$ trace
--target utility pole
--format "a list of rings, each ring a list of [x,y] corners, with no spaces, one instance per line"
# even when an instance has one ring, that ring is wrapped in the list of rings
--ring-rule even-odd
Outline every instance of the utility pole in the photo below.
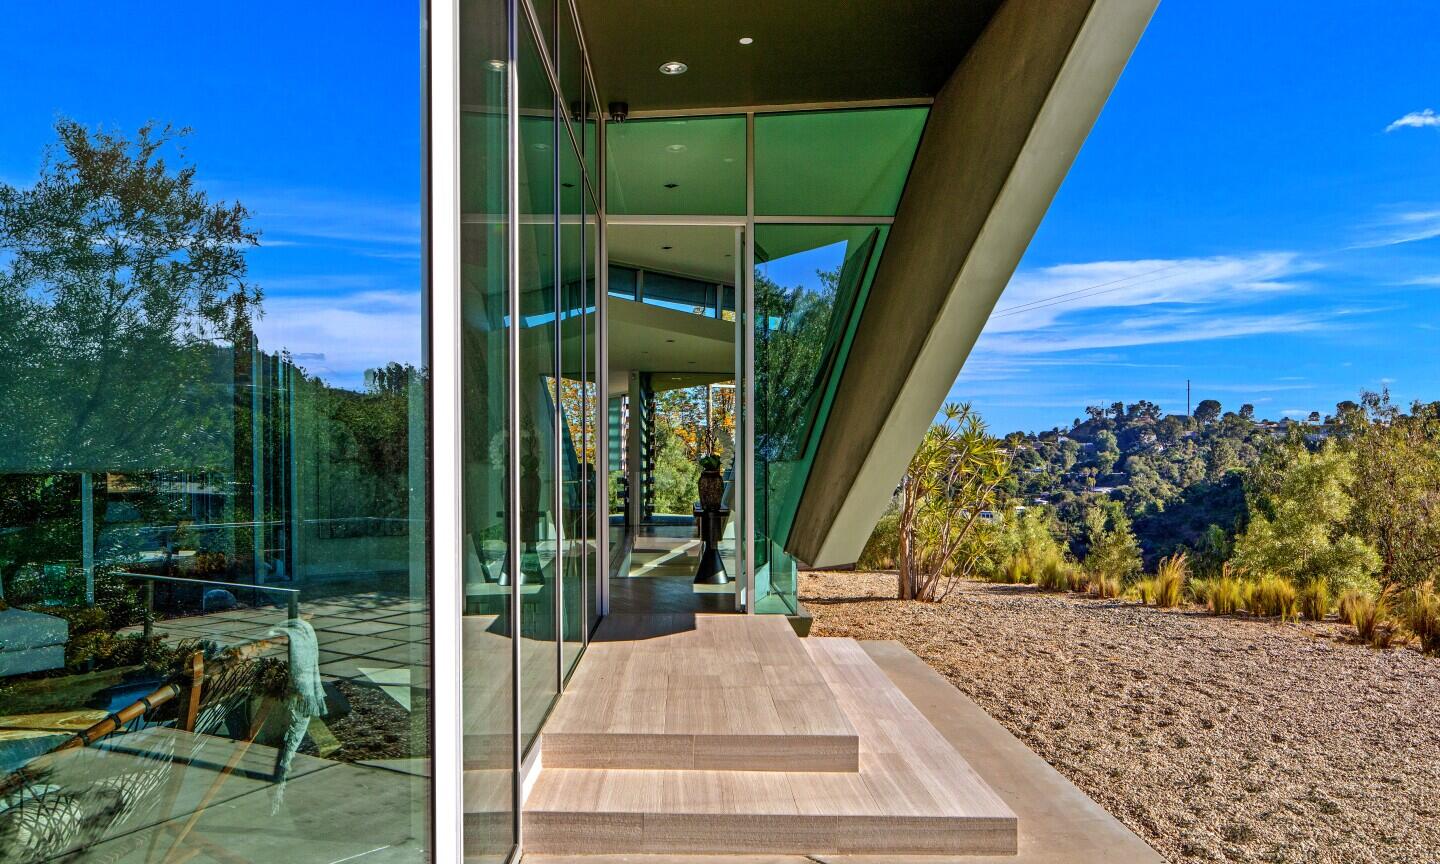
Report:
[[[1187,417],[1193,418],[1191,407],[1191,382],[1188,378],[1186,383],[1187,397]]]

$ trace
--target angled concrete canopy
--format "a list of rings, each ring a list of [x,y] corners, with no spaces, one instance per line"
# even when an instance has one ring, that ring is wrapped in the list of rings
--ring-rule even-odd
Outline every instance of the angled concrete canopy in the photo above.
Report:
[[[830,413],[788,542],[791,554],[818,567],[854,562],[877,519],[882,514],[915,447],[936,414],[1154,10],[1158,0],[1006,0],[936,98]]]

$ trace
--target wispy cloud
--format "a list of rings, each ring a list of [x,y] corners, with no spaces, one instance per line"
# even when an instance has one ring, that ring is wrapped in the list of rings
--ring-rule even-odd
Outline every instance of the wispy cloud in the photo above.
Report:
[[[289,350],[301,367],[335,385],[358,388],[362,384],[365,371],[391,362],[420,363],[420,302],[418,292],[411,290],[369,290],[340,295],[285,295],[266,300],[264,316],[254,326],[264,350]]]
[[[996,333],[1034,330],[1086,311],[1160,305],[1203,306],[1245,298],[1261,298],[1304,288],[1295,278],[1317,268],[1294,252],[1269,252],[1251,255],[1179,259],[1146,259],[1063,264],[1017,273],[1007,287],[987,327],[987,332]]]
[[[214,183],[217,197],[240,200],[252,212],[252,224],[262,232],[261,247],[286,247],[308,245],[339,246],[376,257],[412,257],[418,254],[421,241],[421,221],[418,200],[389,200],[324,189],[257,189]]]
[[[1389,133],[1404,128],[1415,128],[1440,127],[1440,115],[1433,109],[1427,108],[1420,111],[1416,111],[1405,114],[1388,125],[1385,131]]]
[[[1321,328],[1330,315],[1295,311],[1266,312],[1252,307],[1276,297],[1301,292],[1307,287],[1298,278],[1317,267],[1293,252],[1271,252],[1250,255],[1183,259],[1148,259],[1064,264],[1018,273],[1009,284],[976,349],[980,368],[995,357],[1022,357],[1076,351],[1109,351],[1134,346],[1210,340],[1271,333],[1297,332]],[[1124,356],[1110,355],[1111,362],[1124,362]]]
[[[1408,243],[1440,237],[1440,207],[1431,209],[1416,209],[1401,211],[1372,223],[1367,229],[1368,237],[1358,244],[1356,248],[1370,248]]]

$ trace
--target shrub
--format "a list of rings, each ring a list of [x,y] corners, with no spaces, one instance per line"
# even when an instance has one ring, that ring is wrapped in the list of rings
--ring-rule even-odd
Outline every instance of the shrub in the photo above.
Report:
[[[1277,617],[1284,621],[1298,618],[1299,610],[1298,592],[1289,581],[1273,576],[1267,576],[1246,586],[1244,593],[1245,606],[1253,614],[1264,617]]]
[[[1057,556],[1052,556],[1041,562],[1036,571],[1036,583],[1044,590],[1062,592],[1072,590],[1072,575],[1075,568],[1068,562]]]
[[[1337,610],[1340,620],[1355,628],[1362,605],[1371,600],[1370,594],[1360,589],[1348,589],[1339,596],[1337,604]]]
[[[1092,575],[1090,579],[1090,592],[1101,599],[1114,599],[1120,597],[1123,592],[1123,583],[1118,576]]]
[[[1179,605],[1184,595],[1184,587],[1189,574],[1188,559],[1185,552],[1182,551],[1160,561],[1153,582],[1153,604],[1160,608],[1172,608]]]
[[[1147,605],[1151,605],[1155,603],[1159,590],[1156,578],[1148,578],[1137,581],[1134,585],[1133,589],[1136,596],[1141,602]]]
[[[1440,593],[1436,593],[1434,580],[1430,580],[1405,592],[1404,613],[1404,623],[1409,630],[1420,642],[1422,650],[1428,653],[1440,654]]]
[[[1356,630],[1360,639],[1376,648],[1390,647],[1402,637],[1399,630],[1390,619],[1390,607],[1391,593],[1388,589],[1377,596],[1357,591],[1347,592],[1342,598],[1342,614]]]
[[[899,514],[892,506],[879,520],[864,547],[857,562],[857,567],[866,570],[881,570],[894,569],[897,565],[899,538]]]
[[[1314,579],[1301,588],[1298,597],[1300,615],[1309,621],[1322,621],[1330,612],[1331,600],[1327,581],[1323,579]]]
[[[1232,614],[1238,611],[1242,607],[1245,593],[1239,580],[1230,575],[1227,569],[1222,571],[1222,575],[1213,581],[1208,591],[1204,602],[1212,613],[1225,615]]]

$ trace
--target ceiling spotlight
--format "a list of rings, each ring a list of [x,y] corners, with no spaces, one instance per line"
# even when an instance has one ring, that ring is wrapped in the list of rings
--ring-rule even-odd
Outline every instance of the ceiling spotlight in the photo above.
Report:
[[[688,70],[688,66],[683,62],[676,60],[672,60],[661,64],[659,70],[662,74],[669,75],[679,75],[684,73]]]
[[[751,45],[755,40],[751,37],[747,36],[743,36],[738,39],[740,45]]]
[[[678,143],[674,143],[666,146],[666,150],[673,153],[679,153],[684,152],[688,149],[686,145]]]
[[[502,72],[506,69],[506,61],[499,59],[492,59],[487,61],[486,65],[491,71]]]

